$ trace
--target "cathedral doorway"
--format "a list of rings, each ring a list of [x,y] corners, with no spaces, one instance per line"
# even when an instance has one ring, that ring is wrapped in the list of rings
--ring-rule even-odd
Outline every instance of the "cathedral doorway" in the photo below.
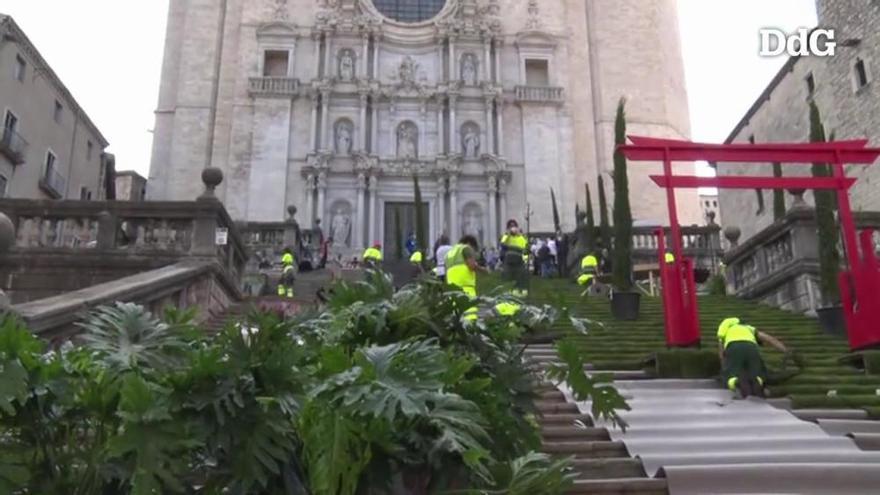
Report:
[[[406,248],[407,239],[416,232],[416,210],[414,202],[386,202],[384,206],[384,239],[383,243],[386,259],[391,260],[408,259],[409,255]],[[422,202],[421,212],[423,228],[426,234],[429,232],[429,203]]]

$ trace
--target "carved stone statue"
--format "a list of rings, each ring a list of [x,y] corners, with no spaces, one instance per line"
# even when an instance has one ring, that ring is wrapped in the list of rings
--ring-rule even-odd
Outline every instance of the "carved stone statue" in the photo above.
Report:
[[[338,73],[339,77],[342,81],[350,81],[354,79],[355,71],[355,62],[352,50],[346,49],[340,52]]]
[[[398,75],[401,83],[408,84],[415,84],[416,80],[416,74],[417,68],[415,60],[410,56],[406,56],[402,61],[398,70],[399,74]]]
[[[331,221],[331,234],[334,244],[349,247],[351,246],[351,229],[352,225],[350,216],[343,207],[340,206],[335,210],[334,215]]]
[[[418,130],[415,125],[410,122],[405,122],[400,125],[398,129],[398,158],[417,158],[418,154]]]
[[[465,85],[472,86],[477,85],[477,63],[475,55],[467,52],[462,58],[461,67],[461,78]]]
[[[336,153],[342,155],[347,155],[351,153],[352,149],[353,125],[345,119],[336,123],[335,135]]]
[[[475,125],[465,125],[464,134],[462,138],[463,153],[465,158],[476,158],[479,156],[480,142],[479,132]]]
[[[464,235],[472,235],[478,240],[482,240],[483,226],[482,215],[479,209],[475,207],[467,208],[463,211],[462,233]]]

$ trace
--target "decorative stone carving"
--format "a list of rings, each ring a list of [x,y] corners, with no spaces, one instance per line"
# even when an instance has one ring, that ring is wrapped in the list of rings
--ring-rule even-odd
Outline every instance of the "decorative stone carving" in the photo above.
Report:
[[[528,6],[528,18],[526,22],[526,29],[531,30],[539,30],[542,26],[542,22],[540,16],[540,11],[537,0],[530,0]]]
[[[413,87],[417,85],[417,81],[419,65],[413,58],[412,56],[405,56],[402,60],[398,68],[397,78],[402,86]]]
[[[467,159],[475,159],[479,157],[481,144],[480,135],[480,130],[478,125],[472,122],[468,122],[463,125],[461,130],[462,142],[462,150],[463,156]]]
[[[461,67],[460,72],[463,83],[467,86],[476,86],[477,84],[478,65],[477,58],[473,53],[464,53],[461,59]]]
[[[287,21],[289,17],[288,7],[287,0],[274,0],[275,5],[274,8],[274,18],[279,21]]]
[[[482,209],[477,203],[470,203],[463,208],[462,217],[461,230],[463,235],[472,235],[478,240],[482,240],[484,228],[483,225],[483,216]]]
[[[353,143],[354,127],[353,123],[347,119],[340,119],[335,125],[335,150],[337,155],[350,155],[352,150]]]
[[[397,134],[398,143],[397,144],[397,154],[398,158],[408,158],[413,159],[418,158],[418,127],[413,123],[409,121],[401,123],[398,127]]]
[[[353,50],[349,49],[343,49],[339,52],[338,69],[338,76],[341,81],[348,82],[354,80],[355,74],[355,56]]]
[[[352,220],[351,215],[352,207],[347,201],[337,201],[331,209],[333,215],[331,219],[330,233],[333,238],[334,244],[347,247],[351,247]]]

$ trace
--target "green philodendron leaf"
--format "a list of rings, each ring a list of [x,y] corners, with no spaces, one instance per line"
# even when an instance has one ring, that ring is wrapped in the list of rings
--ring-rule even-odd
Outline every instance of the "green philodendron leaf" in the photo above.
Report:
[[[0,361],[0,411],[5,414],[11,416],[15,415],[15,403],[23,404],[27,397],[29,390],[28,374],[18,359],[8,360]]]

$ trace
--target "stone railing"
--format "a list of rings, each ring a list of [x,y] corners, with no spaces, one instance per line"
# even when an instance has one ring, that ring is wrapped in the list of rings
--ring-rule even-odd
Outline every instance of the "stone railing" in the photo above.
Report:
[[[249,94],[252,96],[265,96],[288,97],[296,95],[299,89],[300,84],[298,79],[285,77],[253,77],[249,79]]]
[[[173,307],[182,309],[196,308],[196,322],[204,322],[223,313],[227,308],[242,297],[237,284],[233,284],[222,268],[216,263],[189,260],[135,275],[23,304],[11,306],[11,310],[20,317],[30,330],[45,339],[56,341],[66,340],[81,332],[75,323],[82,321],[89,312],[102,305],[109,305],[119,302],[130,302],[143,305],[156,314],[161,314],[166,307]]]
[[[561,87],[539,86],[516,86],[514,90],[515,94],[515,98],[517,102],[563,103],[565,98],[564,89]]]
[[[728,291],[740,297],[759,301],[784,309],[801,312],[811,312],[821,305],[818,281],[819,269],[817,230],[813,208],[803,205],[789,210],[783,218],[762,230],[741,244],[737,244],[738,238],[738,229],[727,228],[724,233],[733,246],[724,256]],[[854,214],[858,228],[880,228],[880,212],[860,212]]]
[[[695,259],[695,266],[709,269],[714,272],[723,256],[723,250],[721,246],[721,228],[717,225],[708,225],[704,226],[687,226],[681,227],[682,244],[684,255]],[[656,264],[657,260],[658,239],[656,233],[657,227],[634,227],[632,236],[633,242],[633,258],[636,263]],[[671,249],[671,244],[668,226],[664,230],[666,234],[666,243],[667,249]]]
[[[45,200],[0,199],[0,211],[12,222],[11,247],[0,255],[0,288],[6,290],[13,302],[18,303],[55,295],[188,260],[210,261],[219,265],[230,280],[240,280],[248,257],[245,243],[223,206],[213,195],[213,188],[223,180],[217,169],[207,169],[211,182],[206,193],[196,201],[182,202],[51,201]]]

